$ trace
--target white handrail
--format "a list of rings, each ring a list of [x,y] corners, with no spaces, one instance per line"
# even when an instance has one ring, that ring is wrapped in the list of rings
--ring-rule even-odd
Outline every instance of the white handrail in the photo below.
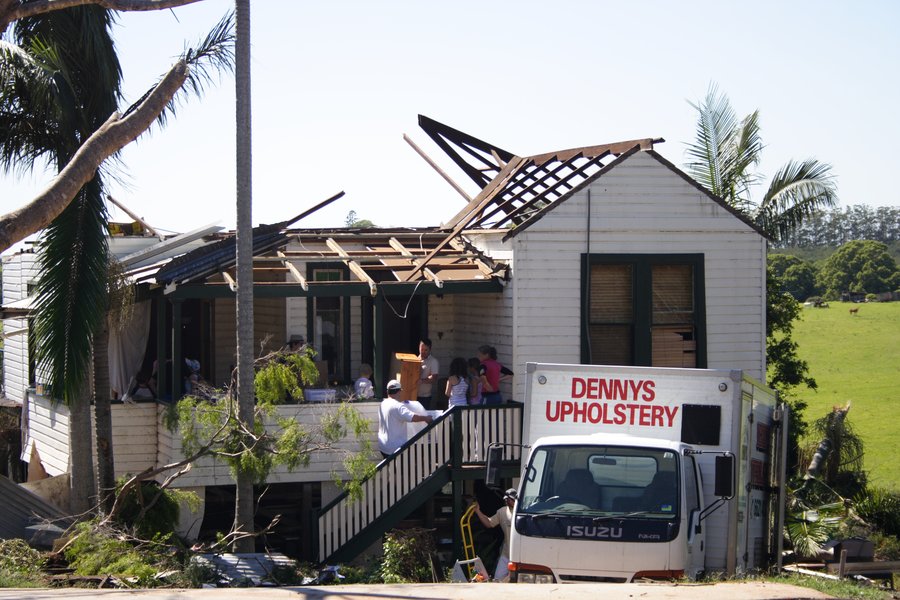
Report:
[[[485,448],[493,442],[513,445],[506,454],[509,459],[518,460],[521,456],[521,405],[502,405],[497,407],[462,407],[444,415],[431,426],[416,436],[393,456],[381,464],[375,474],[362,483],[362,499],[355,501],[345,494],[318,515],[319,560],[323,561],[371,524],[391,507],[421,484],[439,468],[451,463],[454,422],[459,424],[462,446],[461,463],[466,464],[484,463]]]

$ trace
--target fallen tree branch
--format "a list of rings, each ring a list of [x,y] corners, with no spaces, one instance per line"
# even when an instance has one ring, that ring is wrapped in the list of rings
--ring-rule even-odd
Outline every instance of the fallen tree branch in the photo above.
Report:
[[[182,6],[200,1],[201,0],[35,0],[27,3],[20,0],[0,0],[0,35],[4,32],[10,23],[19,19],[35,16],[62,9],[88,5],[96,5],[107,9],[126,12],[163,10]]]
[[[124,116],[116,112],[88,138],[65,167],[54,179],[46,189],[24,207],[0,217],[0,253],[12,245],[46,226],[62,212],[83,186],[91,180],[102,163],[150,128],[187,79],[189,67],[184,60],[179,60],[143,100]]]

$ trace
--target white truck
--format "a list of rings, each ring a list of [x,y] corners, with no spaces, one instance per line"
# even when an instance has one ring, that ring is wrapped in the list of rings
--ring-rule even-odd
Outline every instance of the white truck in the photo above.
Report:
[[[740,371],[527,363],[524,406],[523,443],[531,448],[523,468],[511,531],[510,580],[517,583],[630,582],[636,579],[693,578],[704,572],[742,573],[760,569],[780,555],[787,414],[776,403],[775,393]]]

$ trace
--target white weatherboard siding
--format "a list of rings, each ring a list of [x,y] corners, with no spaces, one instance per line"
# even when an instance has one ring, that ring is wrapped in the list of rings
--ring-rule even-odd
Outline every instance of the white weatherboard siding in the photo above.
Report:
[[[157,404],[153,402],[115,404],[110,405],[113,425],[113,445],[115,472],[116,477],[137,473],[155,466],[157,454]]]
[[[225,387],[231,379],[231,368],[236,364],[236,306],[233,298],[218,298],[213,301],[213,341],[211,349],[213,355],[214,371],[210,375],[212,379],[211,383],[218,387]],[[253,341],[254,357],[266,352],[274,351],[282,347],[285,341],[282,336],[285,326],[285,316],[286,306],[283,299],[255,297],[253,301],[254,307]],[[209,372],[209,365],[203,365],[203,372]]]
[[[443,376],[448,373],[450,362],[453,356],[460,356],[466,359],[477,356],[477,349],[484,344],[496,347],[499,362],[516,371],[512,349],[512,298],[507,287],[502,293],[480,294],[462,294],[453,296],[453,312],[446,315],[440,315],[440,322],[434,313],[429,312],[430,329],[453,326],[453,353],[447,356],[447,362],[441,362],[441,369]],[[512,387],[505,384],[500,388],[504,398],[514,400]],[[436,346],[437,341],[433,338]]]
[[[765,321],[765,240],[749,226],[646,152],[637,152],[544,215],[541,219],[508,242],[514,253],[514,304],[512,328],[516,351],[515,364],[520,366],[528,362],[580,363],[581,328],[581,258],[584,253],[601,254],[704,254],[708,368],[742,369],[758,379],[764,375]],[[524,390],[524,378],[517,378],[515,386],[520,395]],[[590,239],[585,231],[590,221]]]
[[[312,453],[309,466],[299,467],[292,472],[283,467],[276,468],[266,480],[270,483],[331,481],[335,472],[343,479],[347,478],[342,463],[343,455],[340,450],[355,451],[359,450],[359,444],[352,436],[335,445],[338,451],[323,451]],[[173,487],[196,487],[214,485],[233,485],[230,468],[225,464],[206,457],[197,461],[188,473],[177,479]],[[277,415],[283,418],[292,417],[300,420],[309,428],[315,427],[320,421],[322,416],[335,410],[338,406],[334,404],[303,404],[299,405],[282,405],[277,408]],[[158,424],[159,448],[157,461],[160,466],[183,459],[179,434],[174,434],[163,425],[162,418],[166,407],[159,405],[158,410]],[[369,439],[377,450],[377,418],[378,402],[364,402],[352,404],[372,425]],[[159,482],[163,480],[169,473],[164,473],[158,477]],[[378,457],[376,449],[373,461]]]
[[[10,336],[3,340],[3,387],[7,398],[24,404],[29,383],[28,350],[27,319],[3,319],[3,333],[8,334],[19,331],[24,333]],[[5,305],[27,298],[28,284],[34,281],[37,275],[35,254],[29,252],[24,252],[2,257],[2,300]]]
[[[28,424],[22,458],[29,463],[32,450],[35,446],[44,469],[50,477],[68,472],[69,462],[69,443],[68,439],[69,425],[69,411],[66,406],[45,396],[39,396],[29,393],[25,412]]]
[[[26,332],[21,334],[10,336],[3,340],[3,384],[6,397],[17,402],[24,403],[29,383],[28,350],[28,336]],[[4,319],[3,324],[3,332],[8,333],[27,329],[27,319]]]

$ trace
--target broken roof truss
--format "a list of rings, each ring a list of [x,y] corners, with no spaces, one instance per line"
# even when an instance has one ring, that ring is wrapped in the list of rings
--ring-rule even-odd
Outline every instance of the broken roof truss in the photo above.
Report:
[[[481,188],[481,192],[444,226],[456,232],[466,229],[513,229],[527,224],[545,210],[599,173],[617,157],[637,150],[652,150],[654,144],[665,140],[649,138],[572,149],[522,157],[421,115],[418,123],[436,144]]]

